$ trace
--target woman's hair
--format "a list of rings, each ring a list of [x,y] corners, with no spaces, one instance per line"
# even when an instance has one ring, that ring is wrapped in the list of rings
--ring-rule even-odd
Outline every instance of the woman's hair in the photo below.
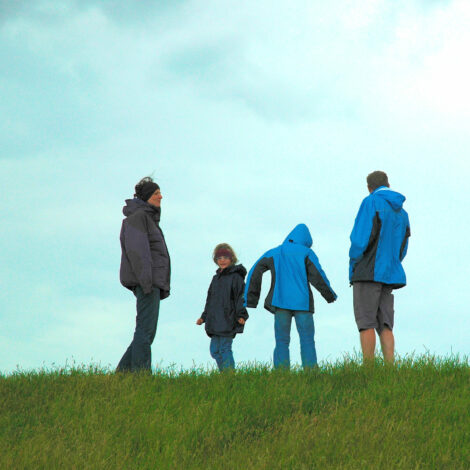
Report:
[[[141,196],[141,192],[145,184],[154,182],[152,176],[148,176],[143,178],[135,185],[135,192],[134,196],[140,197]]]
[[[237,263],[238,259],[233,249],[229,244],[225,243],[220,243],[214,248],[213,253],[213,260],[217,265],[216,257],[216,253],[220,250],[227,250],[231,252],[232,256],[231,265],[235,265]]]

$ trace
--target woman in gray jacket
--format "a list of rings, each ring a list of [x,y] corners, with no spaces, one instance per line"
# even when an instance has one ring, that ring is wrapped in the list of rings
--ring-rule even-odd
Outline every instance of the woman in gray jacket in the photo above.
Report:
[[[137,312],[135,333],[131,343],[117,366],[117,371],[128,371],[151,370],[151,345],[155,336],[158,319],[160,301],[169,296],[170,292],[170,259],[164,236],[159,224],[161,212],[161,201],[162,197],[159,186],[149,176],[141,180],[135,187],[134,199],[127,200],[122,212],[126,217],[122,223],[120,238],[122,253],[120,271],[120,280],[122,285],[133,291],[137,301]]]

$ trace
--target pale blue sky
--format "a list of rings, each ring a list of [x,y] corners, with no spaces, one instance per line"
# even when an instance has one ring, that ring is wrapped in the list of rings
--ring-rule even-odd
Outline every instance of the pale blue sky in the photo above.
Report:
[[[468,281],[470,277],[468,235],[470,197],[467,190],[470,148],[470,68],[468,64],[470,9],[468,1],[296,1],[286,2],[184,1],[172,2],[60,1],[0,2],[0,182],[2,189],[0,249],[0,371],[64,364],[66,360],[116,365],[132,337],[135,316],[133,295],[119,285],[119,235],[124,199],[132,196],[135,183],[152,171],[163,192],[162,225],[172,257],[172,297],[162,302],[152,364],[212,364],[204,329],[196,325],[215,266],[209,257],[216,243],[231,242],[247,270],[264,251],[279,244],[297,223],[306,223],[312,232],[314,250],[340,299],[330,306],[316,293],[316,342],[319,359],[332,361],[359,347],[352,309],[352,293],[347,280],[349,236],[359,204],[366,195],[365,176],[378,168],[388,173],[392,188],[406,195],[405,207],[410,215],[412,235],[405,264],[409,286],[395,293],[397,353],[469,354]],[[273,345],[273,317],[261,307],[251,311],[245,332],[234,341],[235,361],[271,361]],[[292,358],[299,361],[298,341],[293,330]],[[270,280],[265,275],[263,294]]]

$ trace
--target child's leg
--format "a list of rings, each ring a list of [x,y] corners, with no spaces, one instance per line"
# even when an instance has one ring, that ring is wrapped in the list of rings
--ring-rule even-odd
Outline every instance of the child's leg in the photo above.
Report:
[[[274,325],[276,346],[275,346],[273,359],[275,368],[283,367],[288,368],[290,367],[290,355],[289,351],[291,323],[292,317],[291,311],[282,309],[276,309]]]
[[[222,358],[220,352],[220,343],[221,337],[215,335],[211,337],[210,348],[210,352],[211,356],[215,359],[219,370],[221,370],[222,360]]]
[[[301,353],[301,358],[304,369],[315,366],[317,363],[317,358],[314,337],[315,330],[314,327],[313,314],[305,312],[305,313],[296,312],[294,315],[295,316],[296,326],[299,334]]]
[[[221,337],[220,344],[221,365],[221,369],[234,369],[235,365],[232,350],[232,346],[233,338],[227,337]]]

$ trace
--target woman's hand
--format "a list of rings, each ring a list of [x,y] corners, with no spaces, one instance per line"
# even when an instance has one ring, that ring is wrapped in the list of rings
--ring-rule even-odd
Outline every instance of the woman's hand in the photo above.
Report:
[[[238,320],[238,324],[239,323],[242,325],[246,324],[245,323],[245,319],[243,318],[239,318]]]
[[[201,325],[204,321],[202,318],[198,318],[200,319],[197,319],[196,323],[197,325]]]

